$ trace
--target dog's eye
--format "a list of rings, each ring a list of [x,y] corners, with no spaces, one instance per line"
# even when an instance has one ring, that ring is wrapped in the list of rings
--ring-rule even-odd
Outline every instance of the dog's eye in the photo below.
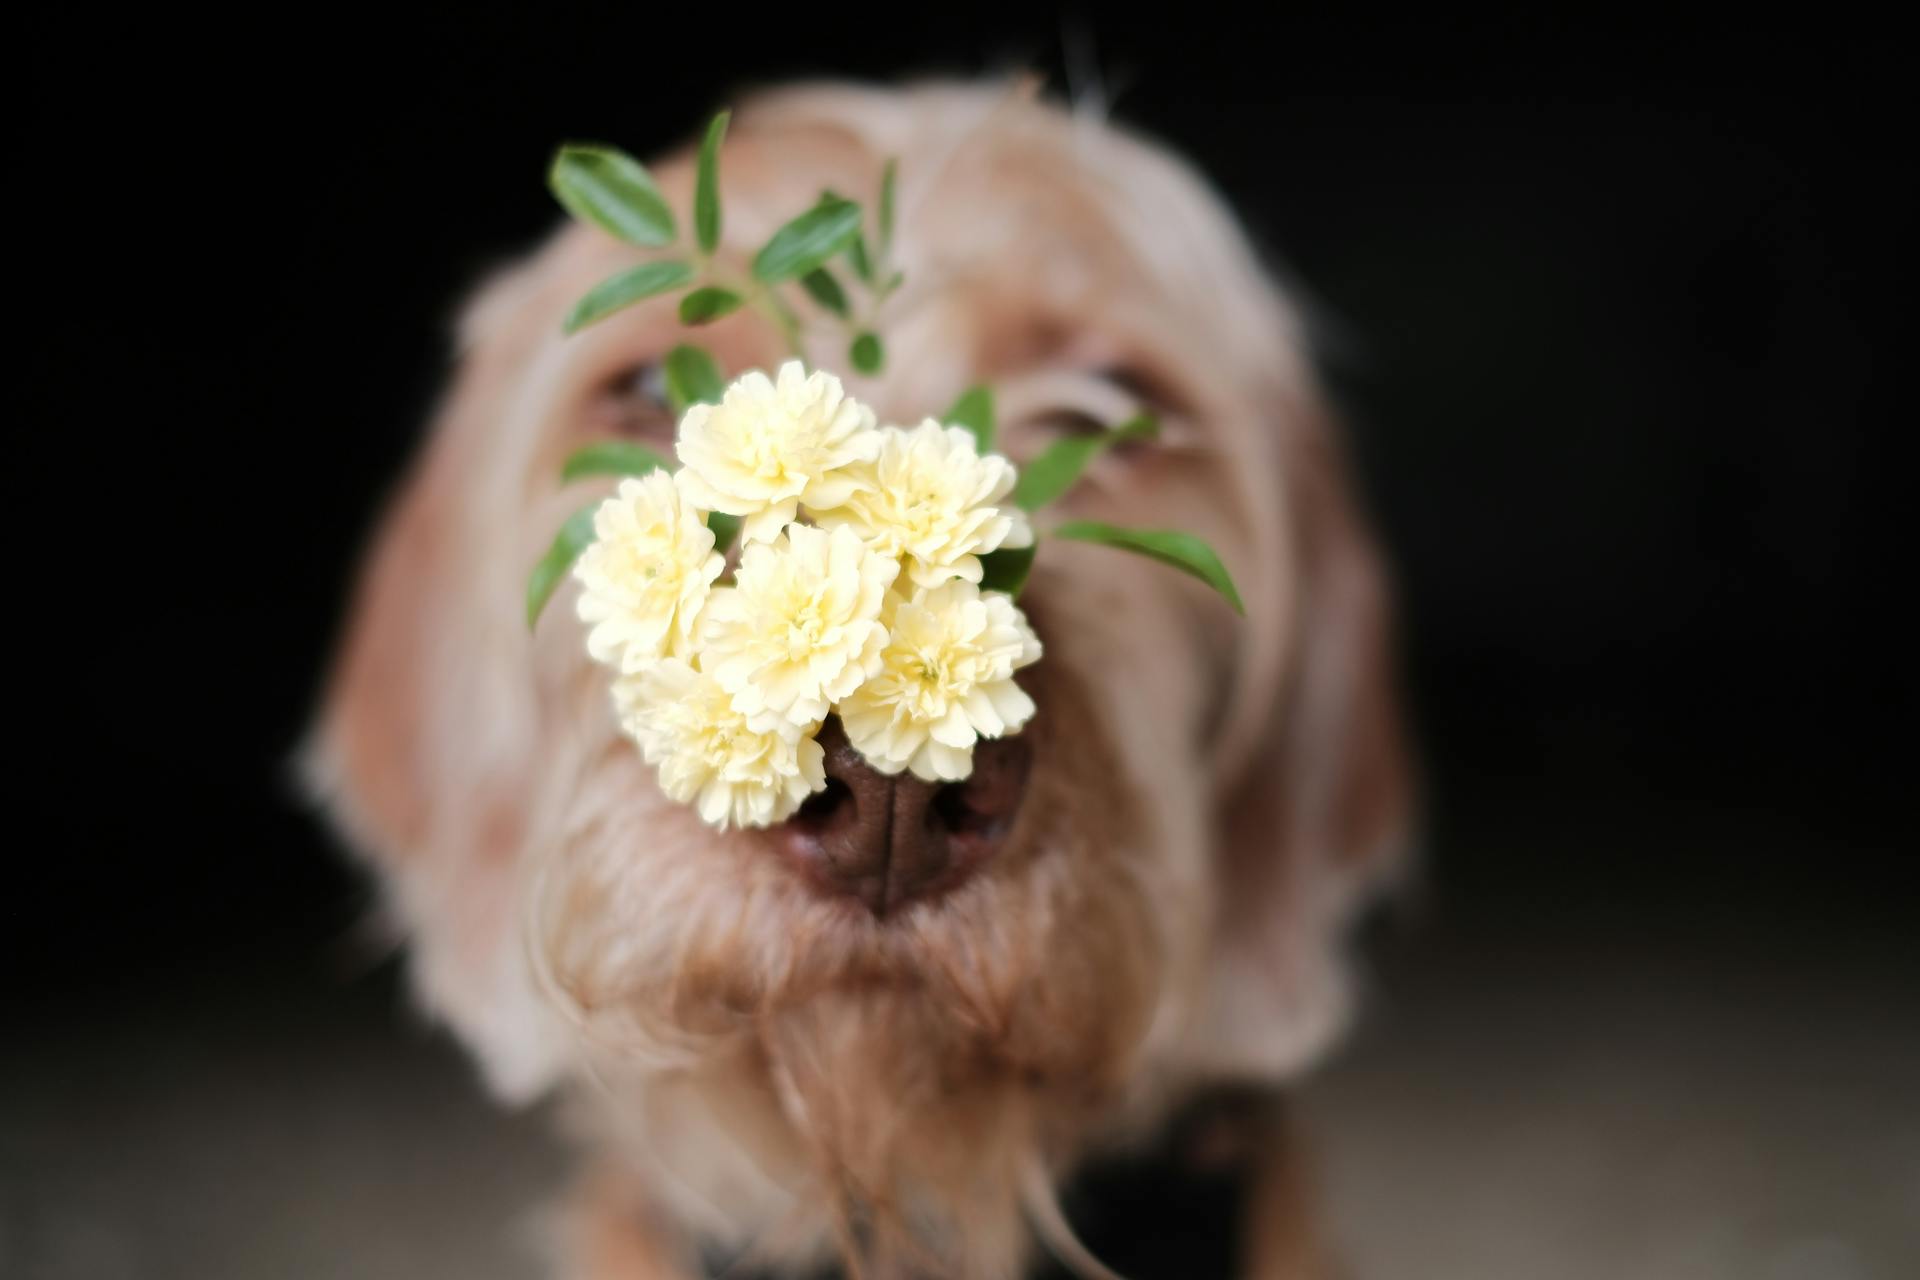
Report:
[[[1090,410],[1073,407],[1063,407],[1040,414],[1034,421],[1035,427],[1050,436],[1061,437],[1097,436],[1110,429],[1107,423]]]
[[[663,366],[656,362],[646,361],[624,367],[604,382],[595,396],[589,412],[590,423],[594,434],[656,442],[671,442],[675,431],[675,420],[668,403]]]
[[[1163,419],[1182,415],[1185,411],[1185,399],[1163,379],[1138,365],[1130,364],[1105,365],[1097,370],[1097,376],[1130,400],[1138,411],[1150,412]]]
[[[1170,422],[1162,403],[1145,393],[1136,381],[1103,369],[1057,373],[1034,381],[1030,389],[1038,393],[1016,427],[1017,433],[1028,437],[1024,449],[1030,456],[1056,439],[1101,436],[1145,412],[1155,415],[1164,433]],[[1149,441],[1135,438],[1116,442],[1109,451],[1116,460],[1130,460],[1153,446]]]

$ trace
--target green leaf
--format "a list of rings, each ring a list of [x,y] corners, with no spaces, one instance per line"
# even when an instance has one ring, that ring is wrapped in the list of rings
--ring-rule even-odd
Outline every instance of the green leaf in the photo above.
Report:
[[[1023,588],[1031,570],[1037,550],[1037,542],[1024,548],[999,550],[982,555],[983,576],[980,586],[982,590],[997,590],[1016,597]]]
[[[894,231],[897,160],[890,157],[884,166],[879,197],[878,224],[881,257],[885,259],[890,253]]]
[[[558,149],[549,173],[549,186],[556,198],[573,216],[595,224],[625,242],[642,247],[659,247],[673,243],[678,231],[674,214],[646,169],[625,153],[613,147],[571,144]]]
[[[734,541],[742,522],[740,517],[717,511],[709,513],[706,522],[707,527],[715,536],[715,551],[725,554]]]
[[[1231,578],[1215,551],[1203,539],[1180,531],[1135,529],[1085,520],[1067,522],[1053,529],[1052,537],[1096,543],[1119,548],[1147,556],[1196,577],[1218,591],[1237,612],[1244,614],[1244,606]]]
[[[857,276],[865,283],[871,286],[874,282],[874,274],[865,236],[863,232],[856,232],[847,249],[847,256]]]
[[[995,436],[994,402],[991,387],[981,383],[966,390],[943,415],[941,420],[945,423],[966,428],[974,435],[978,451],[983,454],[991,450]]]
[[[637,302],[684,285],[693,278],[692,266],[680,260],[664,260],[642,264],[602,281],[581,298],[565,318],[562,329],[569,334]]]
[[[1151,414],[1139,414],[1115,428],[1100,434],[1065,438],[1056,441],[1021,469],[1013,494],[1014,504],[1031,513],[1064,495],[1080,477],[1094,458],[1112,444],[1129,439],[1154,438],[1158,433],[1158,422]]]
[[[845,248],[859,228],[860,208],[856,203],[830,196],[781,227],[757,254],[752,267],[754,277],[765,284],[779,283],[808,273]]]
[[[725,390],[725,383],[720,370],[710,354],[701,348],[690,344],[680,344],[669,351],[664,362],[664,369],[670,406],[676,415],[682,414],[689,405],[698,403],[714,404],[719,402]]]
[[[849,315],[849,304],[845,293],[836,278],[823,266],[809,272],[801,278],[801,284],[810,297],[823,308],[843,318]]]
[[[721,202],[718,187],[718,170],[719,152],[727,130],[731,113],[722,111],[709,123],[699,155],[693,211],[698,246],[703,253],[711,254],[719,243],[722,215]]]
[[[855,370],[864,375],[877,375],[884,368],[885,354],[882,340],[873,332],[862,332],[850,343],[849,358]]]
[[[744,303],[743,297],[731,290],[714,285],[694,290],[683,296],[679,305],[679,316],[682,323],[689,326],[699,326],[709,323],[735,311]]]
[[[528,579],[526,601],[526,617],[529,630],[534,628],[546,604],[577,558],[595,539],[593,516],[599,504],[593,503],[580,509],[571,515],[556,534],[550,547],[533,569]]]
[[[656,469],[673,470],[672,461],[655,450],[636,443],[620,440],[604,440],[584,447],[576,451],[564,461],[561,473],[562,483],[568,483],[591,476],[603,475],[634,476],[644,475]]]

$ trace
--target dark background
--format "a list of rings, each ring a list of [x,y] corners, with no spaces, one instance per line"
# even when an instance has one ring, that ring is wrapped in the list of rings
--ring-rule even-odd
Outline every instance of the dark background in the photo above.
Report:
[[[1911,584],[1894,443],[1908,433],[1899,289],[1913,147],[1894,110],[1902,76],[1888,34],[1823,11],[1796,29],[1741,22],[1617,26],[1331,16],[1021,15],[921,6],[894,24],[876,14],[650,17],[636,5],[590,21],[461,13],[425,18],[28,19],[25,134],[12,151],[21,327],[32,344],[14,480],[30,518],[15,542],[15,614],[37,655],[17,670],[16,836],[0,916],[11,950],[5,1056],[18,1068],[40,1047],[82,1064],[90,1037],[189,1016],[223,1045],[269,1008],[277,1028],[392,1016],[394,975],[353,941],[372,895],[293,796],[285,764],[310,709],[365,530],[411,448],[446,366],[448,320],[463,289],[555,223],[540,177],[556,140],[606,136],[643,155],[680,141],[739,89],[796,75],[1047,70],[1056,90],[1097,67],[1119,118],[1192,155],[1303,290],[1401,588],[1405,669],[1429,784],[1428,870],[1411,919],[1379,951],[1389,1021],[1401,971],[1523,975],[1568,954],[1672,956],[1707,985],[1764,1007],[1775,980],[1841,993],[1914,976],[1910,901]],[[1730,1044],[1721,1063],[1734,1076],[1770,1046]],[[1620,983],[1659,990],[1667,960]]]

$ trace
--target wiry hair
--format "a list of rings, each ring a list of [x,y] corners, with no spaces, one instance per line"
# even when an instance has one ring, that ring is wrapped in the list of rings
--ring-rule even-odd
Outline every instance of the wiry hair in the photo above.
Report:
[[[1393,866],[1406,793],[1386,657],[1383,591],[1288,309],[1205,184],[1165,152],[1007,88],[931,84],[902,92],[815,85],[759,95],[738,112],[724,165],[729,252],[757,243],[823,187],[865,192],[889,155],[902,157],[898,252],[908,282],[886,318],[891,373],[853,387],[892,419],[916,420],[977,379],[996,382],[1010,450],[1032,445],[1065,394],[1143,396],[1169,420],[1162,445],[1097,466],[1073,501],[1076,514],[1194,530],[1220,547],[1247,600],[1242,622],[1198,585],[1149,563],[1080,544],[1048,543],[1024,600],[1048,654],[1031,672],[1033,780],[1003,853],[959,889],[882,921],[811,892],[750,832],[715,832],[664,798],[616,724],[562,597],[531,640],[518,619],[520,575],[572,503],[551,481],[558,459],[594,430],[593,406],[676,338],[663,311],[639,306],[565,342],[557,322],[583,289],[628,261],[626,250],[590,229],[568,228],[469,307],[456,386],[377,543],[309,758],[311,778],[389,885],[423,1001],[470,1042],[502,1096],[521,1100],[567,1086],[601,1167],[580,1204],[600,1207],[580,1249],[646,1248],[663,1258],[700,1240],[782,1265],[839,1255],[856,1276],[923,1270],[965,1278],[1017,1275],[1035,1235],[1086,1275],[1100,1274],[1059,1212],[1052,1184],[1087,1152],[1140,1139],[1192,1091],[1221,1080],[1282,1081],[1324,1049],[1344,1019],[1339,940],[1349,910]],[[708,330],[728,368],[765,364],[776,352],[744,314]],[[656,170],[673,199],[692,184],[684,154]]]

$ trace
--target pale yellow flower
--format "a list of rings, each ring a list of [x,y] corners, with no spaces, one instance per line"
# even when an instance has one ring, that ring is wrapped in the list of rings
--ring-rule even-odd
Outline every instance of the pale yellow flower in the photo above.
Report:
[[[958,780],[970,774],[975,741],[1018,731],[1036,711],[1032,699],[1014,682],[1013,673],[1041,657],[1041,644],[1012,598],[997,592],[982,593],[973,583],[957,579],[907,598],[893,595],[889,641],[881,656],[881,669],[841,702],[837,708],[850,742],[873,767],[890,774],[906,769],[924,780]]]
[[[930,588],[956,576],[977,584],[983,576],[980,555],[1002,547],[1015,548],[1031,545],[1033,534],[1026,515],[1008,500],[1017,476],[1014,467],[1001,455],[980,455],[970,432],[928,419],[915,429],[886,429],[878,459],[855,470],[863,483],[837,508],[817,512],[815,518],[823,527],[850,526],[881,554],[902,558],[905,571],[916,585]]]
[[[848,469],[877,457],[882,443],[872,411],[845,394],[839,379],[818,370],[809,376],[797,360],[782,364],[774,380],[755,370],[734,381],[717,406],[693,405],[682,418],[676,447],[687,491],[702,508],[743,517],[742,538],[745,542],[772,541],[795,516],[800,504],[824,510],[844,503],[859,483]]]
[[[801,724],[824,718],[831,703],[850,692],[877,667],[887,633],[881,618],[887,588],[898,574],[898,562],[869,551],[857,535],[847,528],[831,531],[794,524],[778,541],[744,547],[733,586],[714,593],[701,634],[703,668],[713,672],[739,712],[756,718],[773,714]]]
[[[671,475],[658,470],[639,478],[627,478],[594,512],[595,541],[577,559],[572,574],[584,586],[577,603],[578,616],[591,627],[587,641],[589,652],[596,659],[629,674],[664,655],[690,655],[701,608],[725,564],[699,511],[686,500]]]
[[[819,726],[772,722],[757,727],[733,707],[730,698],[714,679],[678,658],[669,658],[615,682],[614,697],[623,725],[639,744],[646,762],[656,766],[663,793],[678,803],[694,803],[702,819],[715,826],[764,827],[790,816],[810,794],[825,787],[822,749],[813,736]]]

